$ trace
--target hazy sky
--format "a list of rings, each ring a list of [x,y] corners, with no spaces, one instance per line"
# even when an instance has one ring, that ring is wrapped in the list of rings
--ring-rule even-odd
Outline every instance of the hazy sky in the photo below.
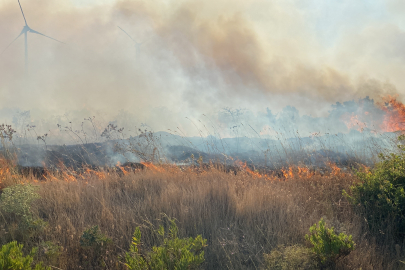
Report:
[[[180,127],[186,130],[194,128],[185,117],[198,121],[204,114],[213,117],[223,108],[245,108],[255,112],[264,112],[267,107],[276,112],[288,105],[297,107],[301,114],[325,116],[333,103],[370,96],[374,98],[387,94],[405,94],[405,15],[405,2],[400,0],[209,0],[202,1],[170,0],[141,1],[84,0],[21,0],[30,28],[63,41],[64,45],[34,34],[29,33],[29,77],[24,76],[24,40],[22,36],[0,56],[0,119],[10,119],[17,110],[23,111],[30,110],[32,119],[51,123],[66,120],[64,115],[77,119],[94,115],[106,121],[118,120],[127,125],[146,123],[156,130]],[[0,51],[8,45],[21,31],[24,23],[16,0],[0,0]],[[116,26],[122,27],[136,40],[143,43],[138,51],[131,40]]]

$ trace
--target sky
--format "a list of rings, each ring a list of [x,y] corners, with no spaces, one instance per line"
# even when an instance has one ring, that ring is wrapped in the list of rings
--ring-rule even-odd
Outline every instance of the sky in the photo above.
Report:
[[[220,114],[225,108],[233,110],[243,109],[257,116],[269,109],[277,114],[287,106],[295,106],[301,115],[326,117],[332,104],[367,97],[377,99],[389,94],[397,94],[401,100],[404,94],[405,77],[402,73],[405,67],[405,2],[398,0],[194,0],[158,0],[154,1],[128,0],[56,0],[21,0],[28,24],[33,29],[67,43],[61,44],[35,34],[28,34],[29,67],[27,76],[24,69],[24,40],[22,36],[0,56],[0,121],[11,123],[24,111],[30,111],[30,122],[54,130],[57,123],[73,123],[79,126],[85,117],[96,116],[101,125],[114,121],[123,127],[147,125],[154,130],[180,129],[189,134],[195,134],[194,124],[206,117],[221,127]],[[16,0],[0,0],[0,52],[21,32],[24,22]],[[123,29],[142,45],[137,49],[131,39],[116,26]]]

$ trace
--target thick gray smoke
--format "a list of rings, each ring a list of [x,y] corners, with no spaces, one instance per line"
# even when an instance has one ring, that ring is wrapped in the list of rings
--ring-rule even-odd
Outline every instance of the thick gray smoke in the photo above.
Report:
[[[393,0],[381,1],[371,4],[367,1],[331,1],[327,4],[323,1],[309,0],[267,1],[263,0],[241,1],[230,0],[186,1],[157,0],[153,1],[98,1],[93,4],[80,5],[67,1],[40,0],[34,1],[21,0],[30,28],[67,43],[64,45],[35,34],[28,34],[29,65],[28,76],[24,75],[24,41],[21,37],[0,56],[0,121],[21,125],[35,125],[40,136],[48,131],[56,136],[60,133],[57,123],[79,131],[84,118],[96,116],[98,133],[111,121],[128,128],[145,123],[156,131],[178,128],[189,135],[199,135],[193,123],[203,128],[198,119],[204,119],[203,113],[219,128],[224,127],[224,136],[235,136],[223,122],[221,111],[225,108],[237,109],[242,108],[257,116],[256,122],[263,122],[269,108],[273,114],[282,113],[285,106],[295,106],[301,115],[327,116],[332,104],[368,96],[375,98],[385,94],[401,93],[405,78],[402,74],[405,62],[402,51],[405,38],[400,10],[404,8],[400,1]],[[0,3],[0,49],[5,47],[21,32],[24,22],[16,0],[5,0]],[[138,42],[143,42],[138,48],[117,26],[125,30]],[[25,111],[29,111],[29,118],[23,120]],[[92,130],[93,126],[85,121],[87,129]],[[262,130],[268,123],[255,128]]]

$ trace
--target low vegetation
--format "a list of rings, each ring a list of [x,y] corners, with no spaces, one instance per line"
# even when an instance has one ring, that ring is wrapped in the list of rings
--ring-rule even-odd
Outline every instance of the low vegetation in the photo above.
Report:
[[[318,225],[316,224],[310,227],[310,234],[304,236],[311,248],[300,245],[286,246],[280,246],[274,249],[268,254],[264,254],[265,264],[265,269],[278,270],[297,269],[301,270],[312,269],[332,269],[336,268],[339,259],[348,255],[353,251],[355,245],[351,237],[343,233],[336,235],[333,228],[327,228],[325,221],[321,219]]]
[[[23,245],[19,244],[15,241],[9,243],[2,246],[0,250],[0,270],[29,270],[33,269],[38,270],[50,270],[50,267],[43,267],[43,263],[34,264],[34,257],[37,253],[37,249],[35,248],[32,249],[29,255],[24,256],[23,251]]]
[[[339,235],[335,235],[334,228],[327,228],[324,220],[320,219],[318,226],[315,224],[310,227],[310,234],[305,236],[306,240],[310,242],[312,246],[311,250],[314,252],[319,263],[322,268],[328,267],[335,266],[339,258],[346,256],[353,250],[355,245],[352,239],[352,235],[348,236],[344,233],[340,233]]]
[[[387,234],[396,239],[404,239],[405,235],[405,149],[403,143],[398,146],[402,153],[396,154],[384,155],[380,155],[381,161],[375,167],[370,170],[363,170],[356,173],[360,181],[352,186],[349,192],[345,192],[345,194],[351,204],[355,206],[365,217],[368,225],[371,231],[376,234]],[[405,136],[400,136],[400,142],[404,142]]]
[[[169,219],[169,227],[168,232],[165,232],[165,227],[161,224],[157,233],[162,242],[160,246],[153,246],[151,251],[146,252],[142,250],[141,231],[139,227],[136,228],[133,237],[129,252],[126,253],[125,258],[127,267],[132,270],[141,270],[145,269],[156,270],[162,269],[173,270],[179,270],[198,269],[200,265],[204,262],[204,252],[203,250],[206,245],[206,239],[203,239],[200,234],[194,239],[190,237],[181,239],[178,236],[178,228],[174,219]]]
[[[316,255],[311,249],[300,245],[284,246],[282,245],[276,248],[275,248],[268,254],[264,254],[265,265],[265,269],[270,270],[288,270],[292,269],[301,270],[307,270],[318,269],[320,268],[318,264]]]
[[[403,155],[393,155],[384,158],[375,168],[357,172],[344,171],[331,164],[329,169],[319,172],[297,167],[282,170],[283,174],[260,173],[242,164],[237,173],[218,166],[204,164],[204,169],[199,166],[182,168],[171,165],[146,164],[144,170],[138,169],[121,173],[114,171],[85,171],[81,174],[64,171],[50,175],[44,180],[37,179],[33,175],[23,176],[16,173],[10,162],[0,163],[0,173],[2,184],[0,199],[0,244],[4,250],[18,250],[18,260],[26,264],[25,268],[0,268],[5,269],[43,269],[38,267],[51,267],[55,269],[401,269],[405,256],[403,248],[403,176],[405,172]]]

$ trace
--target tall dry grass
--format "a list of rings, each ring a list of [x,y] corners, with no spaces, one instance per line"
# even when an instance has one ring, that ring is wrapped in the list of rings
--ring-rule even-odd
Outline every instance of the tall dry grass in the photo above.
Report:
[[[279,245],[305,244],[304,236],[308,231],[309,227],[324,217],[329,225],[335,226],[336,230],[352,234],[357,245],[355,251],[338,263],[339,269],[400,269],[399,259],[405,257],[404,251],[400,246],[396,246],[389,237],[377,240],[368,235],[364,220],[352,210],[342,195],[342,190],[347,189],[356,179],[352,174],[334,170],[324,174],[290,174],[288,178],[262,177],[245,170],[235,173],[212,167],[205,170],[197,170],[196,168],[180,169],[176,167],[164,166],[133,172],[129,172],[122,176],[115,172],[104,173],[103,177],[92,173],[73,182],[62,175],[55,175],[47,181],[39,181],[31,177],[20,179],[7,178],[10,184],[14,181],[32,182],[39,186],[39,193],[41,197],[33,207],[34,212],[49,224],[42,236],[31,241],[51,241],[63,247],[63,251],[55,266],[61,269],[90,269],[79,245],[79,239],[85,229],[98,224],[102,232],[112,238],[114,245],[109,254],[106,269],[123,269],[117,258],[128,250],[135,227],[157,225],[164,214],[177,219],[181,237],[188,237],[200,234],[209,241],[205,254],[204,269],[261,269],[263,265],[263,255]],[[156,238],[151,234],[145,233],[143,240],[147,247],[156,243]],[[3,224],[3,234],[0,238],[4,242],[7,224]],[[12,218],[6,221],[12,223]]]

